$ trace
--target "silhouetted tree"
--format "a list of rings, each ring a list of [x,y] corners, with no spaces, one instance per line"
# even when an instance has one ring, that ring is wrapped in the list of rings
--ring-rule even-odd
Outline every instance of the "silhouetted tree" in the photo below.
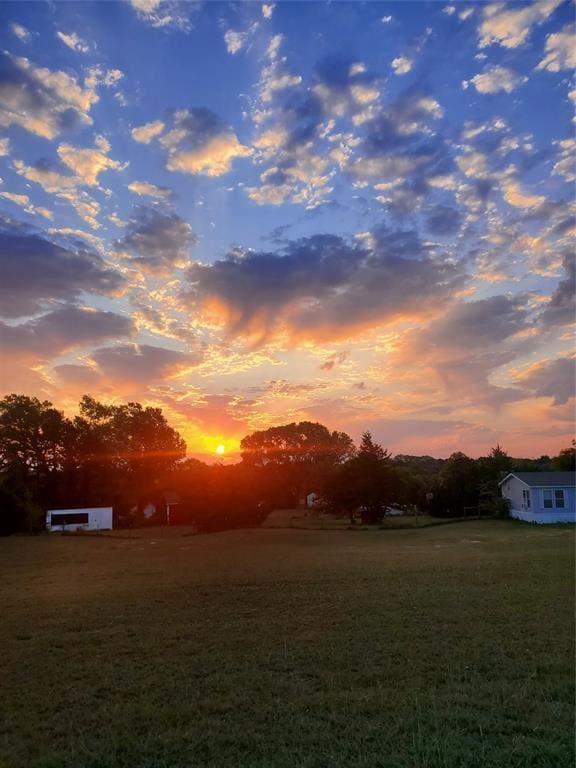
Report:
[[[169,425],[160,408],[144,407],[138,403],[118,405],[103,404],[91,397],[85,395],[80,402],[80,414],[74,419],[75,439],[75,455],[81,478],[80,497],[108,503],[111,496],[118,495],[136,502],[155,490],[160,477],[173,469],[185,455],[186,447],[182,437]]]
[[[396,499],[400,484],[399,478],[390,463],[390,454],[374,441],[370,432],[364,432],[357,455],[333,471],[325,485],[324,496],[330,509],[336,512],[345,512],[352,515],[355,510],[360,510],[363,522],[369,524],[379,523],[384,516],[387,508]]]
[[[342,432],[331,432],[322,424],[304,421],[258,431],[247,436],[241,442],[242,459],[245,466],[259,469],[258,476],[267,496],[278,502],[282,499],[291,504],[297,503],[299,496],[316,486],[320,486],[330,469],[354,455],[354,443],[348,435]]]
[[[125,508],[150,487],[159,476],[172,470],[185,454],[185,443],[168,424],[160,409],[140,406],[137,402],[120,405],[105,405],[86,395],[80,403],[80,414],[70,421],[49,402],[22,395],[11,394],[0,400],[0,476],[4,506],[11,511],[5,515],[19,518],[16,528],[11,522],[4,527],[18,529],[35,527],[31,521],[37,510],[64,505],[68,507],[115,503]]]
[[[430,505],[430,511],[434,514],[441,516],[461,516],[464,512],[465,507],[477,507],[479,496],[479,469],[475,460],[460,452],[454,452],[443,465],[436,485],[433,491],[433,499]]]
[[[557,456],[552,459],[552,465],[555,471],[576,471],[576,440],[572,440],[572,445],[569,447],[561,450]]]
[[[72,425],[49,401],[41,401],[36,398],[22,395],[10,394],[0,400],[0,471],[4,479],[12,485],[16,484],[25,485],[34,503],[42,505],[49,504],[51,499],[57,495],[61,473],[66,463]]]

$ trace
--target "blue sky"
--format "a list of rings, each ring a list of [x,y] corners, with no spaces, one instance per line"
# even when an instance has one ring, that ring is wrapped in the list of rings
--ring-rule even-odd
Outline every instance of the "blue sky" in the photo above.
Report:
[[[498,441],[514,454],[552,453],[569,443],[573,424],[574,218],[574,3],[550,0],[534,3],[319,3],[185,3],[133,0],[129,2],[5,3],[0,7],[2,49],[0,71],[0,256],[5,277],[0,292],[3,369],[1,389],[42,396],[71,411],[84,391],[106,400],[136,399],[161,406],[187,440],[191,454],[208,455],[222,442],[233,455],[242,436],[255,429],[306,418],[358,436],[367,427],[393,453],[482,454]]]

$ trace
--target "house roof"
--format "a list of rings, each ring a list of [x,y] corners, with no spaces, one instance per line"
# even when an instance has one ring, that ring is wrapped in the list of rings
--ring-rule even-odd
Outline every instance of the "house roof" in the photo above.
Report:
[[[550,471],[548,472],[512,472],[507,474],[499,484],[502,484],[507,478],[512,476],[531,487],[572,487],[576,486],[576,475],[574,472],[558,471]]]

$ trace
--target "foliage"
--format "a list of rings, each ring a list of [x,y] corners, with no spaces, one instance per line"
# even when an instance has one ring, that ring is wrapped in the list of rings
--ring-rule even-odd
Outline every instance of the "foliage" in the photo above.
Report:
[[[354,455],[354,445],[352,439],[345,433],[336,431],[330,432],[324,425],[307,421],[302,421],[255,432],[245,437],[241,442],[242,461],[248,467],[259,470],[258,476],[262,484],[262,489],[269,500],[288,506],[297,504],[300,497],[310,491],[320,487],[324,479],[332,468],[341,464]]]
[[[33,499],[29,487],[19,479],[4,475],[0,481],[0,536],[6,536],[20,532],[38,532],[44,528],[44,514]]]
[[[192,523],[204,531],[260,524],[270,508],[293,508],[309,491],[321,492],[328,510],[351,515],[360,510],[364,522],[380,522],[391,504],[405,505],[436,516],[461,516],[467,508],[497,515],[504,514],[498,483],[508,471],[576,470],[576,441],[553,458],[525,459],[510,457],[498,443],[487,456],[474,460],[459,451],[444,460],[427,456],[391,455],[365,431],[357,452],[350,436],[309,421],[273,427],[250,434],[241,441],[242,463],[232,466],[211,466],[185,458],[186,443],[167,421],[161,410],[132,402],[120,405],[103,403],[87,395],[82,398],[77,415],[69,419],[48,401],[13,393],[0,400],[0,497],[3,509],[0,528],[3,533],[37,529],[43,527],[43,510],[54,507],[114,506],[114,528],[166,523],[166,492],[177,492],[180,500],[171,511],[171,523]],[[148,503],[156,505],[156,515],[145,520],[143,510]]]
[[[44,473],[61,468],[65,460],[65,444],[69,425],[63,415],[53,407],[50,402],[22,395],[11,394],[0,400],[0,467],[5,470],[9,468],[13,471],[19,470],[23,476],[32,473]]]
[[[173,487],[179,492],[180,500],[173,515],[173,523],[178,524],[193,524],[200,532],[206,532],[236,528],[257,526],[261,524],[270,510],[269,506],[262,501],[255,477],[241,465],[224,466],[220,465],[209,466],[195,460],[188,460],[172,478]]]
[[[357,455],[335,470],[329,478],[324,487],[324,497],[332,511],[350,513],[352,520],[355,510],[359,509],[364,523],[373,524],[380,522],[385,514],[387,506],[397,499],[400,482],[398,476],[390,465],[390,454],[374,441],[370,432],[364,432]]]
[[[571,446],[560,451],[559,455],[552,459],[553,468],[558,471],[569,471],[576,472],[576,440],[572,440]]]
[[[185,443],[168,424],[160,409],[140,406],[137,402],[120,405],[105,405],[86,395],[81,401],[79,415],[70,421],[49,402],[13,393],[0,400],[0,465],[6,505],[15,521],[6,527],[16,530],[30,530],[37,527],[33,510],[38,508],[91,506],[100,504],[117,506],[116,522],[126,516],[120,510],[132,504],[139,504],[160,477],[170,472],[185,454]],[[7,493],[12,494],[13,502],[7,502]]]

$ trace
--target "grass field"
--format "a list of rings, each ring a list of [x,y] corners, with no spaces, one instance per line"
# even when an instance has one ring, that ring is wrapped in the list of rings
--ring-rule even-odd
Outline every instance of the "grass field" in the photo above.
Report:
[[[536,527],[505,521],[477,521],[415,530],[351,531],[256,530],[192,536],[181,529],[155,529],[97,537],[0,538],[0,767],[11,768],[444,768],[458,767],[557,768],[573,767],[574,657],[574,534],[564,527]]]

